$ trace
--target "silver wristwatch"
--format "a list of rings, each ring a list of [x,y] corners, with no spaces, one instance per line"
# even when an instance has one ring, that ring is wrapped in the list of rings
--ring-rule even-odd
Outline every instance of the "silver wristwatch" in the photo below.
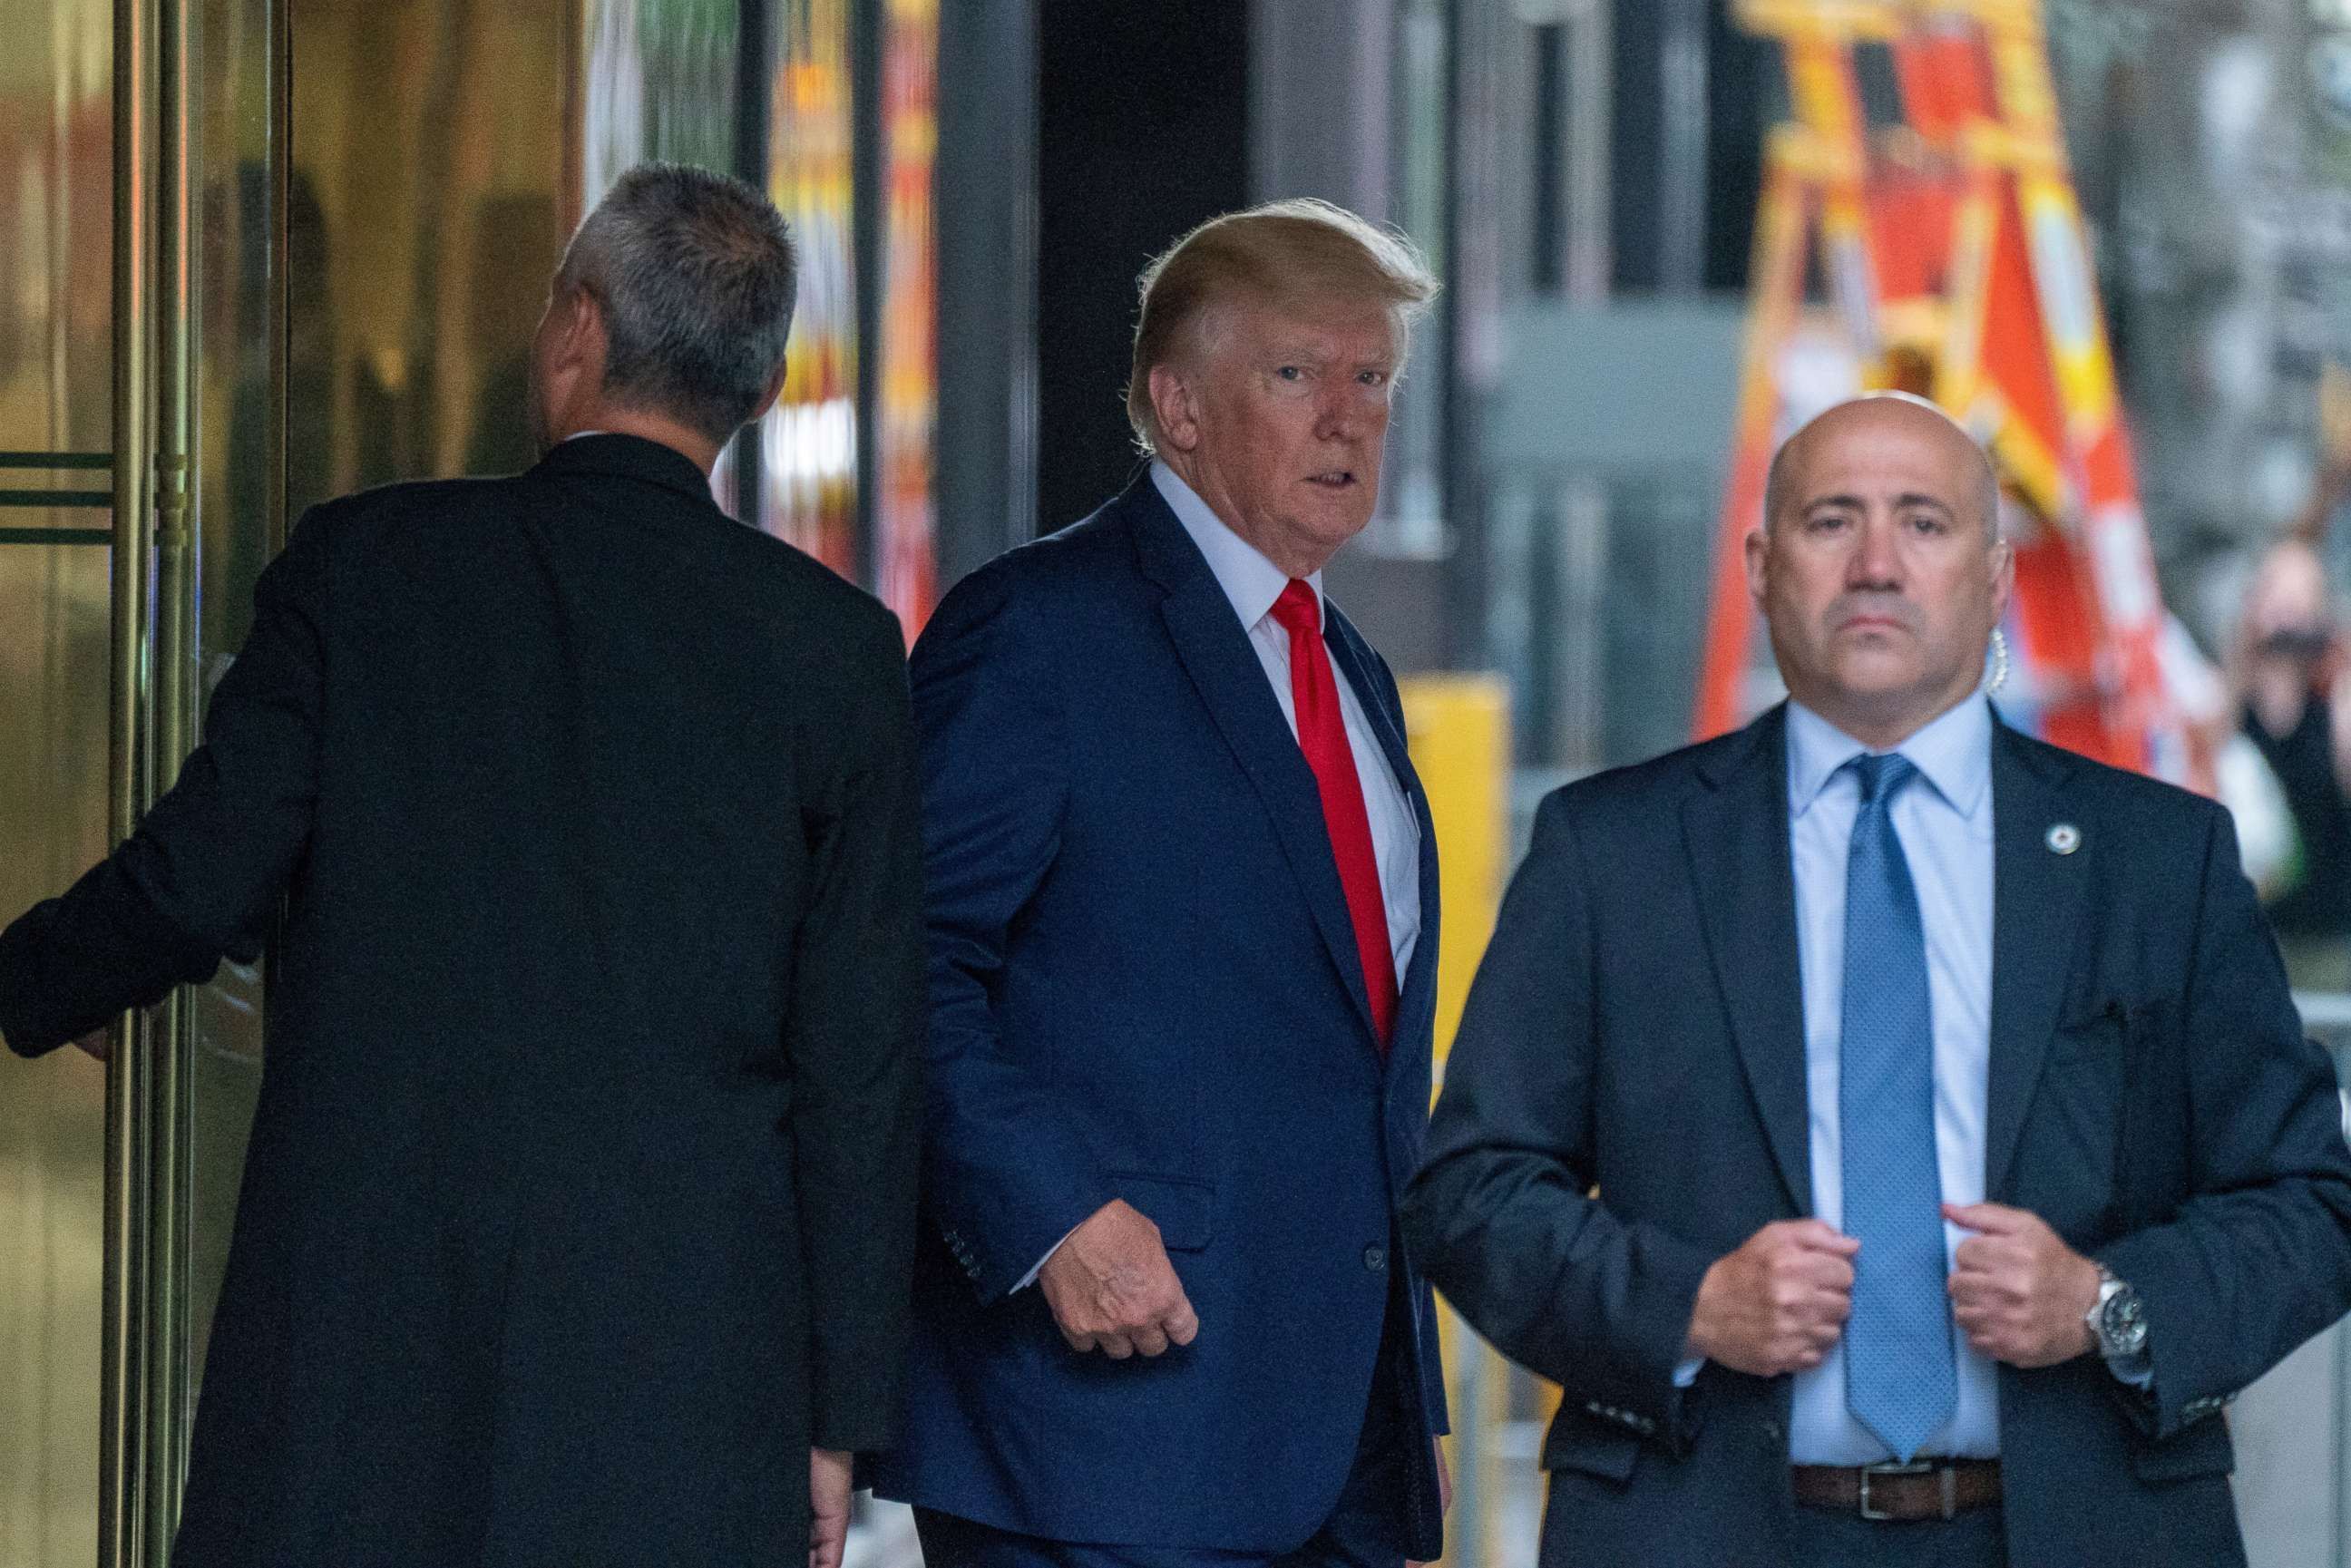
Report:
[[[2140,1355],[2147,1346],[2147,1328],[2143,1303],[2135,1290],[2101,1265],[2099,1270],[2100,1281],[2096,1299],[2083,1319],[2101,1356],[2111,1363]]]

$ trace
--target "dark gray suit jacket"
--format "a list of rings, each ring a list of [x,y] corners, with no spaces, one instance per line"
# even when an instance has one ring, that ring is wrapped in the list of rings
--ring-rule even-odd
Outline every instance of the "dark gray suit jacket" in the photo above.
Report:
[[[1687,1392],[1671,1382],[1704,1271],[1766,1223],[1806,1215],[1812,1192],[1782,709],[1742,732],[1569,786],[1547,799],[1472,993],[1405,1220],[1420,1265],[1485,1336],[1566,1392],[1542,1454],[1552,1477],[1544,1563],[1720,1565],[1791,1562],[1790,1378],[1759,1379],[1711,1364]],[[2152,1330],[2153,1400],[2125,1388],[2094,1358],[2000,1375],[2001,1437],[2011,1554],[2018,1563],[2221,1564],[2243,1561],[2229,1487],[2225,1400],[2351,1306],[2351,1168],[2331,1064],[2304,1036],[2223,810],[2171,787],[2107,768],[1994,727],[1995,920],[1986,1189],[1992,1201],[2030,1209],[2141,1291]],[[2053,852],[2046,831],[2062,821],[2080,829],[2078,852]]]

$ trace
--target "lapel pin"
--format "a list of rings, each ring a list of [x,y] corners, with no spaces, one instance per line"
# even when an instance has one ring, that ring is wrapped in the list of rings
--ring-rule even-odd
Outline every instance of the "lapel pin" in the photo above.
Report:
[[[2069,855],[2076,852],[2081,845],[2082,836],[2079,829],[2071,822],[2060,822],[2050,826],[2045,836],[2045,842],[2051,851],[2060,855]]]

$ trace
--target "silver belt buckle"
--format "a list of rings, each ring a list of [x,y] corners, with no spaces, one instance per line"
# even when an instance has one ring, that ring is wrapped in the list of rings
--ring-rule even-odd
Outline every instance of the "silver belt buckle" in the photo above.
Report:
[[[1938,1468],[1933,1460],[1917,1459],[1905,1463],[1890,1462],[1861,1467],[1859,1472],[1859,1516],[1866,1521],[1891,1521],[1896,1516],[1876,1511],[1872,1505],[1871,1486],[1873,1477],[1913,1476],[1931,1473]],[[1956,1471],[1947,1467],[1942,1469],[1941,1500],[1944,1519],[1949,1520],[1956,1515]]]

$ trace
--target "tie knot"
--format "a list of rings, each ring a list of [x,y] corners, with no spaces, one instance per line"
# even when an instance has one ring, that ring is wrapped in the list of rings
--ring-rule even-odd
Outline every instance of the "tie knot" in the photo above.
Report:
[[[1294,635],[1318,636],[1321,630],[1321,606],[1312,587],[1305,580],[1293,579],[1289,581],[1273,605],[1270,612],[1276,621]]]
[[[1891,800],[1918,772],[1916,765],[1899,754],[1864,755],[1854,758],[1849,766],[1858,779],[1863,807]]]

